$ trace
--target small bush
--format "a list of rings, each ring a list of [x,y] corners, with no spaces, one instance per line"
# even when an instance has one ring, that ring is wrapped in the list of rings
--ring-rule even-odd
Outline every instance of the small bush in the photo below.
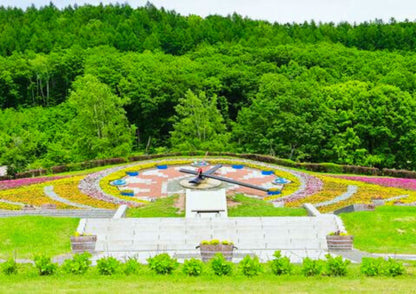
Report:
[[[18,270],[16,261],[12,258],[9,258],[6,262],[2,263],[1,268],[3,273],[7,275],[16,274]]]
[[[323,262],[320,260],[313,260],[307,257],[303,259],[303,262],[301,271],[304,276],[313,276],[318,275],[322,273],[323,266]]]
[[[350,263],[350,261],[348,260],[343,260],[342,256],[333,257],[329,254],[326,255],[327,260],[326,265],[326,274],[330,276],[345,276],[347,273],[347,267]]]
[[[203,262],[197,259],[193,258],[184,261],[183,269],[183,273],[184,273],[189,276],[198,276],[202,273],[204,264]]]
[[[154,257],[147,260],[149,264],[150,269],[154,271],[158,274],[171,274],[178,266],[179,265],[176,259],[170,257],[167,253],[163,253],[155,256]]]
[[[391,258],[389,258],[384,264],[384,274],[390,276],[394,277],[399,275],[403,275],[405,271],[405,269],[402,263]]]
[[[247,255],[240,261],[239,265],[242,272],[245,276],[250,277],[256,276],[260,273],[261,273],[263,269],[261,265],[257,256],[252,257],[248,255]]]
[[[138,259],[133,258],[129,258],[124,264],[123,268],[123,272],[127,275],[136,274],[139,272],[140,268],[140,263],[136,260]]]
[[[275,275],[282,275],[289,274],[291,273],[293,269],[293,265],[290,263],[290,259],[288,257],[284,257],[282,256],[280,251],[275,251],[274,255],[275,259],[273,259],[270,263],[272,271]]]
[[[97,267],[99,274],[104,275],[112,275],[120,271],[120,263],[116,258],[112,257],[105,257],[107,258],[102,258],[98,260],[97,261]]]
[[[62,267],[65,272],[75,274],[84,274],[88,269],[92,262],[88,259],[91,257],[91,254],[87,252],[84,253],[80,254],[75,254],[72,259],[65,260],[65,261]]]
[[[38,270],[39,271],[39,275],[51,275],[55,273],[57,269],[57,265],[54,263],[52,263],[51,258],[43,255],[39,255],[34,258],[35,266]]]
[[[211,263],[211,267],[215,274],[219,276],[227,275],[231,275],[232,271],[232,263],[227,261],[221,253],[218,253],[212,258]]]
[[[380,257],[381,258],[363,258],[362,261],[360,269],[361,273],[362,273],[367,276],[378,276],[383,274],[383,264],[385,261],[384,259]]]

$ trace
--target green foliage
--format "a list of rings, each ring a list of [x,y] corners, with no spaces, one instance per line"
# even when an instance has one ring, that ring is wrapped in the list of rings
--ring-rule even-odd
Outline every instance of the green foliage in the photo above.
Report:
[[[9,258],[9,259],[1,264],[1,268],[2,272],[6,275],[17,274],[18,270],[18,267],[16,262],[13,258]]]
[[[204,267],[204,263],[198,259],[192,258],[191,259],[185,260],[183,266],[183,273],[184,273],[189,276],[197,276],[201,275],[202,272]]]
[[[360,269],[361,273],[367,276],[378,276],[383,275],[395,277],[396,276],[402,275],[405,273],[405,269],[402,263],[391,258],[386,260],[380,257],[378,258],[363,258],[362,263]]]
[[[84,274],[88,269],[91,264],[90,258],[91,254],[87,252],[85,252],[81,254],[75,254],[72,259],[69,259],[65,260],[63,265],[62,266],[63,270],[68,273],[77,274]]]
[[[129,258],[123,265],[123,272],[127,275],[137,274],[140,270],[140,263],[134,258]]]
[[[225,259],[223,255],[221,253],[217,253],[210,261],[212,270],[213,270],[214,274],[219,276],[230,275],[232,274],[233,264]]]
[[[58,267],[57,268],[57,264],[53,263],[52,264],[51,258],[45,255],[38,255],[34,257],[35,267],[38,269],[39,275],[43,276],[44,275],[53,275],[56,271]]]
[[[313,260],[307,257],[303,259],[303,261],[301,271],[304,276],[314,276],[319,275],[322,273],[323,267],[323,261],[319,260]]]
[[[228,139],[225,133],[225,127],[223,123],[223,118],[217,107],[217,99],[214,95],[210,100],[206,97],[205,92],[201,92],[197,97],[191,90],[188,90],[184,98],[179,99],[179,103],[175,108],[177,116],[175,119],[174,129],[171,133],[171,141],[172,147],[176,150],[202,150],[221,151],[226,150]]]
[[[280,251],[275,251],[274,255],[273,255],[275,258],[269,262],[273,273],[276,275],[285,275],[290,274],[293,270],[293,266],[290,262],[290,260],[288,257],[284,257],[282,256]]]
[[[343,260],[342,256],[333,257],[329,254],[327,254],[326,257],[327,258],[326,265],[326,269],[325,273],[330,276],[345,276],[347,273],[347,267],[350,263],[350,261],[348,260]]]
[[[108,275],[113,275],[119,272],[121,268],[121,264],[116,258],[112,257],[104,257],[97,260],[97,267],[99,274],[110,276]]]
[[[176,259],[175,259],[171,257],[166,253],[162,253],[148,259],[149,268],[154,271],[158,274],[170,274],[177,268],[179,264]]]
[[[360,269],[361,273],[367,276],[378,276],[383,274],[385,261],[384,259],[380,257],[381,258],[363,258],[362,261]]]
[[[251,257],[250,255],[246,255],[239,263],[239,267],[244,275],[248,277],[251,277],[259,275],[263,270],[263,268],[259,261],[258,257],[257,256]]]
[[[387,276],[391,276],[393,277],[397,276],[402,275],[405,273],[405,269],[403,263],[399,261],[397,261],[391,258],[390,258],[386,261],[385,265],[385,269],[384,271]]]

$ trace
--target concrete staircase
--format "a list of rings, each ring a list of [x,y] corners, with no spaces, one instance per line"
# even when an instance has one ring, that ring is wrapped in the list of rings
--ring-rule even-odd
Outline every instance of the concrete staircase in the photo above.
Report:
[[[140,256],[139,260],[161,252],[167,252],[180,257],[193,257],[200,253],[195,247],[203,240],[219,239],[233,241],[237,249],[236,256],[248,254],[256,254],[264,261],[271,259],[275,250],[281,250],[289,255],[297,256],[299,258],[291,257],[294,262],[306,256],[323,257],[327,250],[327,246],[325,236],[329,233],[339,230],[339,221],[335,215],[328,214],[311,217],[246,217],[224,218],[131,218],[109,219],[85,219],[84,232],[97,235],[96,251],[106,254],[117,255]]]

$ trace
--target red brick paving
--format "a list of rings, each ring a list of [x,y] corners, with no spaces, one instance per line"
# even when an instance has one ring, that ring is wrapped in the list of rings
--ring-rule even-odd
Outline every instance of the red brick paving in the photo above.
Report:
[[[162,191],[162,186],[165,182],[167,184],[168,179],[174,179],[186,176],[187,175],[176,170],[177,166],[168,166],[168,169],[154,169],[142,171],[137,177],[148,180],[151,180],[151,184],[143,183],[134,183],[128,184],[129,188],[147,189],[150,191],[144,192],[139,192],[135,194],[135,197],[147,197],[156,198],[165,197],[173,193],[166,193]],[[247,179],[243,178],[256,170],[250,168],[234,169],[231,172],[226,170],[231,168],[229,166],[225,166],[216,172],[217,175],[239,181],[261,186],[263,184],[270,183],[275,179],[275,175],[259,175],[258,177]],[[263,197],[268,196],[265,192],[245,187],[232,185],[227,188],[227,194],[241,193]],[[149,171],[156,171],[168,177],[164,177],[157,175],[149,175],[143,174]],[[208,169],[212,167],[205,167],[204,171]]]

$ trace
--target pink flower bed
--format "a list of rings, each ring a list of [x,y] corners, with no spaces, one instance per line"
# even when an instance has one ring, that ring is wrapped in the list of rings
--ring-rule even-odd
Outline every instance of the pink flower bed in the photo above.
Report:
[[[286,197],[282,197],[281,199],[278,199],[274,202],[278,202],[282,201],[287,202],[292,202],[306,197],[314,194],[317,193],[322,190],[323,186],[323,182],[318,178],[304,173],[297,172],[297,174],[301,176],[302,180],[301,180],[303,188],[300,189],[294,193]]]
[[[52,177],[48,177],[28,178],[16,179],[12,180],[8,180],[0,181],[0,190],[15,188],[23,186],[31,185],[59,179],[68,177],[70,176],[56,176]]]
[[[388,178],[376,177],[354,176],[332,176],[334,177],[349,180],[359,181],[382,186],[389,187],[394,187],[413,190],[416,190],[416,179],[396,178]]]

